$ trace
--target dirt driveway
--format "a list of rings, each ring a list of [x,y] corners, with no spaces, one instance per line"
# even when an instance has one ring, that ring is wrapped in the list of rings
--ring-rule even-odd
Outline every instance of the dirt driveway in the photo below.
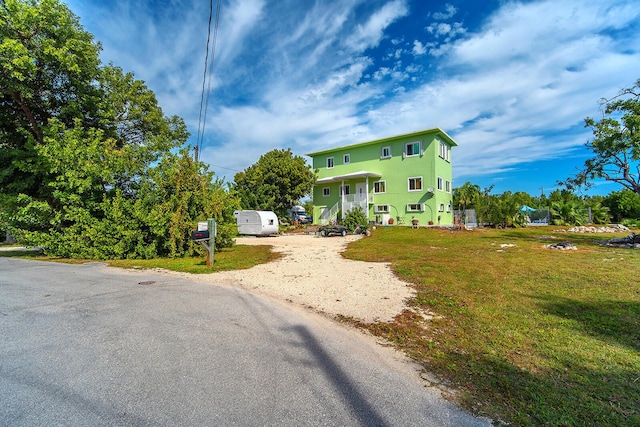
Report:
[[[347,243],[363,237],[351,235],[324,238],[314,235],[301,234],[272,237],[243,237],[236,239],[236,243],[242,245],[273,245],[274,251],[282,253],[283,257],[276,261],[256,266],[251,269],[190,276],[191,279],[214,284],[222,284],[234,286],[301,305],[327,314],[348,316],[369,322],[390,320],[404,310],[406,300],[414,295],[414,291],[408,283],[399,280],[392,272],[387,263],[373,263],[349,260],[342,257],[341,252],[345,250]]]

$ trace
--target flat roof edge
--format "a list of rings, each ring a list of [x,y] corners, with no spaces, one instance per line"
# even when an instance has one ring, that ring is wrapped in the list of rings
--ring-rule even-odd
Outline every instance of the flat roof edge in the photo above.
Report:
[[[397,135],[369,141],[351,144],[330,148],[304,154],[311,157],[317,155],[354,147],[364,146],[406,137],[435,133],[441,134],[453,147],[458,145],[445,131],[438,127]]]

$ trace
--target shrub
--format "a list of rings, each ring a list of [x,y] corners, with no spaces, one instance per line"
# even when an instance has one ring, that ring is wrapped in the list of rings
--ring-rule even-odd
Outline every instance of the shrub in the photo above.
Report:
[[[356,208],[348,211],[342,223],[348,230],[352,232],[359,226],[368,226],[368,221],[367,217],[361,208]]]

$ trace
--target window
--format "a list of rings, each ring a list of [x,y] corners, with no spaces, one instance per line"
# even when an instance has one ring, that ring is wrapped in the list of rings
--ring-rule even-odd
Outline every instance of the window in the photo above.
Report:
[[[347,185],[341,186],[340,187],[340,195],[349,195],[350,193],[350,186],[348,183]]]
[[[330,157],[326,159],[326,162],[327,168],[333,168],[334,166],[334,158],[332,157]]]
[[[350,154],[345,154],[343,157],[343,164],[349,164],[350,162]]]
[[[451,212],[452,210],[452,206],[453,205],[449,204],[447,206],[447,212]]]
[[[386,181],[377,181],[379,182],[374,182],[374,186],[373,191],[375,193],[385,193],[386,191]]]
[[[388,213],[389,211],[389,205],[374,205],[374,212],[377,213]]]
[[[420,155],[420,145],[421,145],[419,141],[415,142],[413,142],[405,144],[405,154],[407,157],[412,156]]]
[[[413,178],[408,178],[408,190],[411,191],[421,191],[422,189],[422,177],[411,177]]]
[[[416,204],[408,204],[407,207],[407,211],[410,212],[419,212],[424,210],[424,204],[418,203]]]
[[[441,141],[437,141],[439,142],[439,157],[440,157],[447,161],[450,161],[450,147],[446,144]]]
[[[440,191],[444,190],[443,189],[443,179],[440,177],[438,177],[437,180],[437,189]]]
[[[386,158],[390,158],[392,156],[391,153],[391,146],[381,147],[381,158],[386,159]]]
[[[329,197],[330,195],[330,187],[324,187],[323,190],[323,197]]]
[[[451,193],[451,181],[447,180],[445,182],[445,190],[447,193]]]
[[[439,212],[444,212],[445,206],[444,204],[440,204],[439,207]]]

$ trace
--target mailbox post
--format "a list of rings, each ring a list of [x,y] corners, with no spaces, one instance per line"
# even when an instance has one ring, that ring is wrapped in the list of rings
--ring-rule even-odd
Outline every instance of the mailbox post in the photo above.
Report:
[[[217,228],[215,218],[210,218],[205,222],[199,222],[197,231],[192,232],[192,240],[202,245],[207,250],[208,254],[206,262],[207,267],[213,265],[214,261],[215,238],[217,234]]]
[[[210,218],[207,220],[208,224],[208,228],[210,233],[210,237],[208,243],[208,256],[207,265],[212,266],[214,262],[214,258],[215,240],[217,233],[217,227],[216,222],[214,218]]]

